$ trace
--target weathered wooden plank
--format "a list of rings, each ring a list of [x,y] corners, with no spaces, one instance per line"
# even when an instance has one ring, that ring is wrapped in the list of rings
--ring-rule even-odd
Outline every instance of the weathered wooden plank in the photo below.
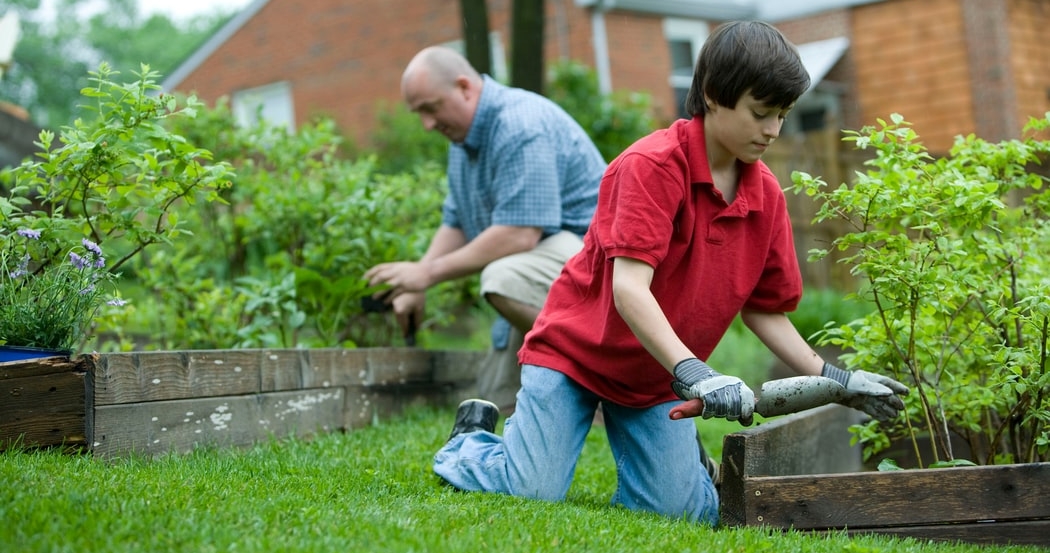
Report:
[[[1050,546],[1050,520],[1014,521],[990,521],[965,524],[948,524],[898,527],[858,530],[845,530],[850,534],[868,534],[872,533],[911,537],[925,540],[956,541],[988,545],[1032,545],[1045,547]]]
[[[261,350],[196,350],[168,352],[147,352],[102,354],[94,370],[95,406],[178,399],[247,394],[261,391]]]
[[[367,379],[367,365],[368,349],[325,348],[315,349],[293,350],[299,357],[299,364],[295,373],[296,381],[282,381],[282,378],[288,378],[293,372],[281,367],[270,367],[264,364],[262,391],[302,388],[316,388],[340,386],[357,386]],[[281,350],[274,350],[266,352],[267,360],[272,358]]]
[[[18,361],[0,362],[0,380],[33,376],[78,370],[82,371],[86,370],[87,355],[73,358],[58,356],[54,357]]]
[[[425,382],[433,382],[434,370],[434,359],[431,352],[415,348],[368,348],[367,353],[367,374],[363,384],[377,386],[395,386]]]
[[[103,405],[189,398],[219,396],[321,387],[352,386],[361,384],[390,385],[432,381],[435,373],[435,358],[432,352],[411,348],[369,348],[358,350],[333,348],[329,349],[241,350],[205,350],[103,354],[95,370],[96,404]]]
[[[475,382],[482,362],[485,358],[487,352],[477,351],[434,351],[433,356],[435,368],[433,378],[434,382],[449,382],[453,383],[470,382]]]
[[[71,360],[67,357],[5,363],[2,371],[6,376],[0,380],[0,449],[15,444],[28,447],[46,447],[62,445],[82,445],[86,443],[87,422],[86,417],[91,405],[91,399],[86,386],[87,375],[85,370],[89,365],[82,359]]]
[[[861,449],[850,445],[849,426],[859,421],[862,416],[859,412],[839,405],[829,405],[777,418],[725,436],[723,442],[721,498],[721,518],[726,525],[738,525],[748,523],[746,517],[747,505],[754,501],[744,488],[744,479],[756,476],[777,476],[853,472],[861,470]]]
[[[857,529],[935,524],[974,523],[985,520],[1025,520],[1050,519],[1050,463],[1034,463],[934,469],[915,469],[900,471],[745,478],[744,495],[750,498],[745,509],[745,523],[804,529],[850,528]]]
[[[346,404],[344,424],[345,429],[359,428],[390,420],[400,414],[408,407],[425,405],[436,406],[456,405],[464,399],[474,396],[474,381],[457,385],[447,383],[439,383],[432,385],[378,386],[352,386],[346,388]]]
[[[344,388],[329,388],[274,392],[236,396],[214,397],[100,406],[96,408],[94,434],[91,450],[97,455],[107,457],[135,452],[152,456],[173,452],[187,452],[199,446],[227,447],[248,445],[271,437],[303,436],[340,429],[343,423]]]

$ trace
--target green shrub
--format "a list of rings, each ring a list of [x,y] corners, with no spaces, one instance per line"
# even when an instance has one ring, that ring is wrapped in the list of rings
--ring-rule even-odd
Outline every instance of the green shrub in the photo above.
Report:
[[[1050,260],[1039,252],[1050,251],[1050,192],[1032,166],[1050,157],[1050,141],[1038,139],[1050,128],[1050,114],[1025,126],[1025,138],[991,143],[970,136],[958,138],[949,155],[936,160],[928,154],[910,125],[898,115],[846,135],[858,148],[875,150],[866,172],[857,174],[853,183],[828,190],[822,180],[800,172],[793,176],[795,191],[814,196],[820,205],[816,220],[841,219],[853,230],[835,239],[832,245],[848,254],[842,259],[865,283],[864,295],[875,309],[860,321],[825,330],[822,340],[854,352],[846,356],[851,365],[871,371],[884,371],[913,388],[906,400],[906,415],[888,426],[874,422],[856,431],[870,456],[895,439],[929,436],[933,442],[932,459],[918,461],[923,465],[957,461],[951,435],[965,439],[975,461],[981,464],[1050,461],[1050,323]],[[828,252],[816,249],[811,255],[820,259]]]
[[[594,142],[606,161],[610,161],[637,140],[653,131],[655,122],[651,114],[651,99],[647,94],[632,92],[619,92],[611,94],[600,94],[597,77],[594,70],[578,62],[562,61],[553,65],[550,71],[547,92],[548,97],[558,104],[582,126]]]
[[[104,63],[91,76],[91,86],[82,90],[85,117],[62,129],[58,141],[50,131],[41,132],[37,157],[3,173],[3,180],[11,198],[0,198],[0,237],[21,228],[44,231],[49,244],[93,244],[89,249],[105,248],[106,258],[99,261],[108,273],[128,272],[133,263],[164,247],[187,247],[187,239],[193,231],[179,215],[189,206],[222,203],[221,190],[228,186],[232,168],[224,162],[212,162],[212,153],[187,142],[182,136],[168,131],[165,123],[194,117],[201,105],[193,96],[180,103],[175,97],[158,93],[157,74],[144,65],[131,83],[116,83],[117,74]],[[56,265],[61,259],[38,259],[40,269]],[[49,255],[64,255],[68,247],[49,249]],[[85,339],[75,344],[77,350],[87,345]]]
[[[829,288],[823,289],[806,289],[796,311],[788,313],[788,317],[803,337],[811,341],[815,340],[817,334],[829,325],[838,325],[847,324],[863,317],[873,311],[874,305],[854,293],[845,293]]]
[[[402,101],[392,105],[381,103],[378,109],[378,123],[371,136],[371,142],[377,162],[377,172],[387,174],[411,173],[426,165],[433,165],[444,168],[446,164],[449,145],[448,139],[438,132],[428,132],[423,128],[418,115],[408,110]]]
[[[176,213],[183,226],[195,235],[192,245],[174,245],[140,261],[133,272],[142,294],[126,320],[105,319],[115,348],[189,349],[265,347],[312,347],[393,345],[401,339],[393,317],[365,314],[359,300],[370,292],[361,276],[369,267],[381,261],[419,257],[428,245],[430,233],[439,223],[445,184],[443,171],[434,164],[420,164],[410,173],[378,174],[373,156],[349,161],[339,154],[342,143],[331,120],[323,119],[303,125],[297,132],[262,125],[247,129],[237,128],[224,102],[212,110],[202,110],[201,117],[176,123],[172,130],[220,150],[238,172],[221,205],[187,206]],[[434,288],[428,295],[428,319],[422,322],[421,346],[427,343],[429,329],[449,323],[477,282],[466,279]]]

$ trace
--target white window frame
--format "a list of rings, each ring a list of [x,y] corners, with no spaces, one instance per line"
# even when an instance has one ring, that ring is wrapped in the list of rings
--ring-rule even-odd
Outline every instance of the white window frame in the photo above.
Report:
[[[663,23],[663,29],[665,40],[669,43],[673,41],[691,43],[692,63],[694,67],[700,51],[710,32],[709,26],[706,21],[689,19],[671,18],[664,18]],[[692,83],[692,76],[691,71],[689,76],[669,74],[669,84],[674,88],[683,88],[688,89]]]
[[[295,117],[291,83],[287,81],[282,81],[238,91],[232,94],[232,109],[236,123],[243,128],[250,128],[258,125],[260,117],[269,125],[277,127],[283,126],[291,133],[295,133]]]

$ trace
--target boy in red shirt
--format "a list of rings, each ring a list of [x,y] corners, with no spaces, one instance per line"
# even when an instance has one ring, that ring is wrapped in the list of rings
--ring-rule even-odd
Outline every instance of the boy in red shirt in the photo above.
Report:
[[[718,373],[704,363],[737,314],[760,340],[799,375],[820,375],[837,380],[850,394],[849,405],[883,419],[896,415],[907,388],[894,380],[860,371],[844,371],[824,362],[806,343],[784,313],[796,309],[803,289],[783,191],[760,157],[778,135],[785,116],[811,82],[796,50],[776,29],[764,23],[743,21],[723,24],[705,41],[685,104],[693,116],[639,140],[609,165],[601,182],[597,209],[582,250],[565,265],[519,355],[522,381],[515,414],[506,421],[503,438],[492,433],[499,413],[493,404],[473,399],[461,404],[450,440],[435,456],[434,472],[458,489],[504,493],[549,500],[564,499],[596,409],[600,403],[619,480],[613,504],[716,525],[718,518],[717,492],[708,471],[704,471],[692,416],[723,417],[750,425],[756,396],[739,378]]]

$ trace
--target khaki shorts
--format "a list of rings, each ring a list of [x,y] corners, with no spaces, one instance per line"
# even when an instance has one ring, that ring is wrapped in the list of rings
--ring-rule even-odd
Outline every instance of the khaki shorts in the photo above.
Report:
[[[541,309],[552,284],[559,275],[566,261],[582,249],[583,243],[579,236],[569,231],[562,231],[543,240],[531,251],[505,257],[490,263],[481,273],[481,294],[494,293]],[[492,346],[480,368],[477,381],[477,392],[480,397],[496,403],[505,417],[513,412],[516,402],[516,395],[520,387],[520,369],[516,355],[523,343],[523,334],[504,320],[498,320],[492,327]]]
[[[480,280],[481,293],[483,297],[487,294],[494,293],[538,308],[542,307],[553,281],[557,278],[568,259],[580,251],[583,245],[582,239],[577,235],[569,231],[561,231],[542,240],[533,250],[508,256],[491,262],[481,273]]]

